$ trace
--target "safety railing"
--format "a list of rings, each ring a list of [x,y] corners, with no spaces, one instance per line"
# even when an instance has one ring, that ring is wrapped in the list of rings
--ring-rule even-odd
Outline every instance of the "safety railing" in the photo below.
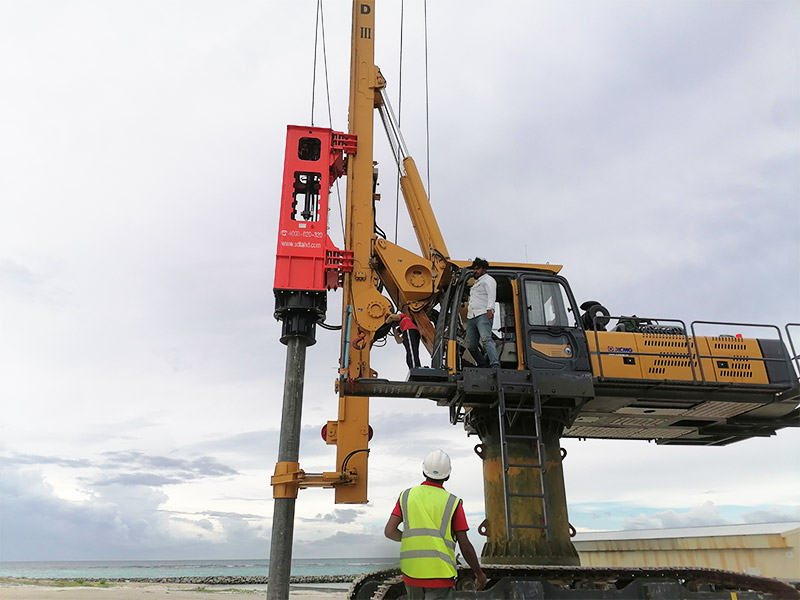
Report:
[[[792,330],[795,329],[800,330],[800,323],[788,323],[785,327],[788,342],[791,353],[790,359],[795,370],[795,375],[800,378],[800,354],[796,348],[793,339]]]
[[[791,356],[780,357],[748,356],[741,354],[714,354],[709,345],[709,353],[702,353],[698,338],[726,339],[730,338],[732,343],[758,338],[743,338],[739,336],[722,333],[698,335],[698,326],[735,327],[741,329],[766,329],[774,331],[777,337],[773,336],[767,339],[777,340],[786,348],[784,338],[779,327],[774,325],[754,323],[739,323],[716,321],[693,321],[688,328],[683,320],[620,315],[616,316],[595,315],[593,319],[593,330],[594,342],[594,349],[590,349],[590,355],[596,356],[600,381],[606,378],[605,356],[620,356],[620,348],[601,349],[600,334],[606,330],[598,330],[597,319],[601,319],[606,323],[617,320],[617,327],[625,323],[634,329],[611,329],[609,332],[646,334],[676,338],[681,342],[679,346],[670,347],[669,351],[663,350],[648,352],[632,348],[625,348],[624,356],[639,357],[651,357],[655,359],[663,359],[686,360],[691,373],[691,383],[728,383],[708,379],[703,361],[723,360],[734,360],[738,362],[757,362],[763,364],[766,371],[768,362],[786,364],[789,373],[800,374],[800,358],[792,341],[791,328],[800,328],[800,323],[791,323],[786,326],[786,336],[791,349]]]
[[[696,380],[695,370],[692,351],[689,339],[686,333],[686,327],[684,322],[680,320],[670,319],[656,319],[644,317],[612,316],[595,315],[593,318],[593,325],[595,341],[595,350],[589,353],[596,355],[599,369],[599,377],[601,380],[605,378],[603,359],[603,355],[614,356],[619,355],[618,349],[614,349],[607,351],[600,351],[600,345],[599,334],[597,322],[598,318],[608,322],[612,319],[617,319],[619,325],[625,322],[631,322],[635,324],[637,322],[650,324],[654,322],[660,325],[661,320],[668,323],[679,323],[683,334],[687,355],[671,353],[671,357],[678,358],[686,358],[689,362],[692,372],[693,380]],[[644,352],[633,352],[632,347],[629,352],[624,353],[630,356],[646,356],[661,357],[665,353],[661,352],[650,353]],[[624,333],[640,333],[638,329],[634,331],[618,330]],[[677,335],[671,333],[663,335]]]
[[[692,336],[693,340],[697,337],[695,328],[699,325],[707,325],[731,327],[761,328],[774,330],[777,334],[777,338],[785,349],[785,344],[779,327],[775,325],[744,323],[725,322],[709,321],[693,321],[691,324]],[[787,358],[783,359],[770,357],[751,357],[735,355],[737,361],[755,361],[763,363],[766,370],[767,362],[780,362],[785,363],[788,369],[787,374],[792,371],[791,361]],[[706,382],[702,361],[703,358],[712,359],[717,359],[721,356],[714,355],[702,356],[698,354],[698,360],[702,377],[702,381]],[[708,337],[729,337],[727,336],[705,336]],[[735,336],[730,336],[734,339],[739,339]]]

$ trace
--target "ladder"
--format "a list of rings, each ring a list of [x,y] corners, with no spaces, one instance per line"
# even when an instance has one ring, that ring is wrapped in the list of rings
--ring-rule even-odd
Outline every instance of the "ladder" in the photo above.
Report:
[[[541,401],[538,388],[535,383],[529,384],[533,399],[533,406],[522,406],[524,395],[516,407],[507,406],[504,387],[498,380],[498,419],[503,478],[504,499],[506,522],[506,536],[511,538],[513,528],[541,529],[545,531],[546,539],[550,540],[550,530],[548,524],[548,497],[546,485],[546,460],[541,421],[542,413]],[[542,507],[542,524],[533,524],[513,523],[512,518],[511,503],[514,498],[540,498]],[[510,484],[508,472],[511,467],[533,469],[537,469],[539,473],[541,493],[533,494],[516,492],[510,489]],[[537,453],[537,463],[515,463],[509,462],[508,449],[508,439],[517,439],[528,440],[536,445]],[[507,428],[513,425],[516,419],[522,414],[530,414],[534,416],[535,434],[510,434],[506,432]]]

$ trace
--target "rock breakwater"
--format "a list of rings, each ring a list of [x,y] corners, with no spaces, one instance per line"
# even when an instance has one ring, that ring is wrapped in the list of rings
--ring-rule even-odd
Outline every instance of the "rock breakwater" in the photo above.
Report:
[[[110,583],[153,583],[211,585],[245,585],[268,584],[268,577],[264,576],[257,577],[251,576],[208,576],[196,577],[190,576],[186,577],[144,578],[88,578],[72,579],[68,578],[48,579],[50,581],[84,581],[88,583],[97,583],[103,581]],[[351,583],[358,575],[322,575],[318,576],[292,576],[289,584],[345,583]]]

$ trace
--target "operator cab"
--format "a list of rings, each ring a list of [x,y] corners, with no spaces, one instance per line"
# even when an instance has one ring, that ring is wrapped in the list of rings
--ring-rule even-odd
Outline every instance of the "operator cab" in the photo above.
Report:
[[[493,336],[500,360],[501,371],[532,372],[548,395],[561,395],[576,396],[575,381],[581,380],[581,388],[591,387],[591,370],[584,330],[581,325],[578,306],[565,279],[557,275],[558,267],[533,268],[522,265],[494,265],[487,271],[497,282],[496,306],[493,327]],[[441,301],[432,366],[455,375],[477,366],[466,344],[467,309],[470,289],[474,282],[471,269],[462,266],[457,272]],[[549,383],[543,387],[542,377]],[[570,384],[565,388],[562,380]]]

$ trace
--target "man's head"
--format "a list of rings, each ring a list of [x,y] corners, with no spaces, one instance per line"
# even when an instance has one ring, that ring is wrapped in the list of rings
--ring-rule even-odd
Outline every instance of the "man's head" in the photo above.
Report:
[[[485,274],[489,267],[489,263],[484,258],[476,257],[472,263],[472,267],[473,273],[476,278],[480,277]]]
[[[429,453],[425,458],[423,462],[423,473],[429,480],[438,481],[445,481],[449,478],[451,471],[451,463],[450,458],[446,453],[441,450],[436,450]]]

